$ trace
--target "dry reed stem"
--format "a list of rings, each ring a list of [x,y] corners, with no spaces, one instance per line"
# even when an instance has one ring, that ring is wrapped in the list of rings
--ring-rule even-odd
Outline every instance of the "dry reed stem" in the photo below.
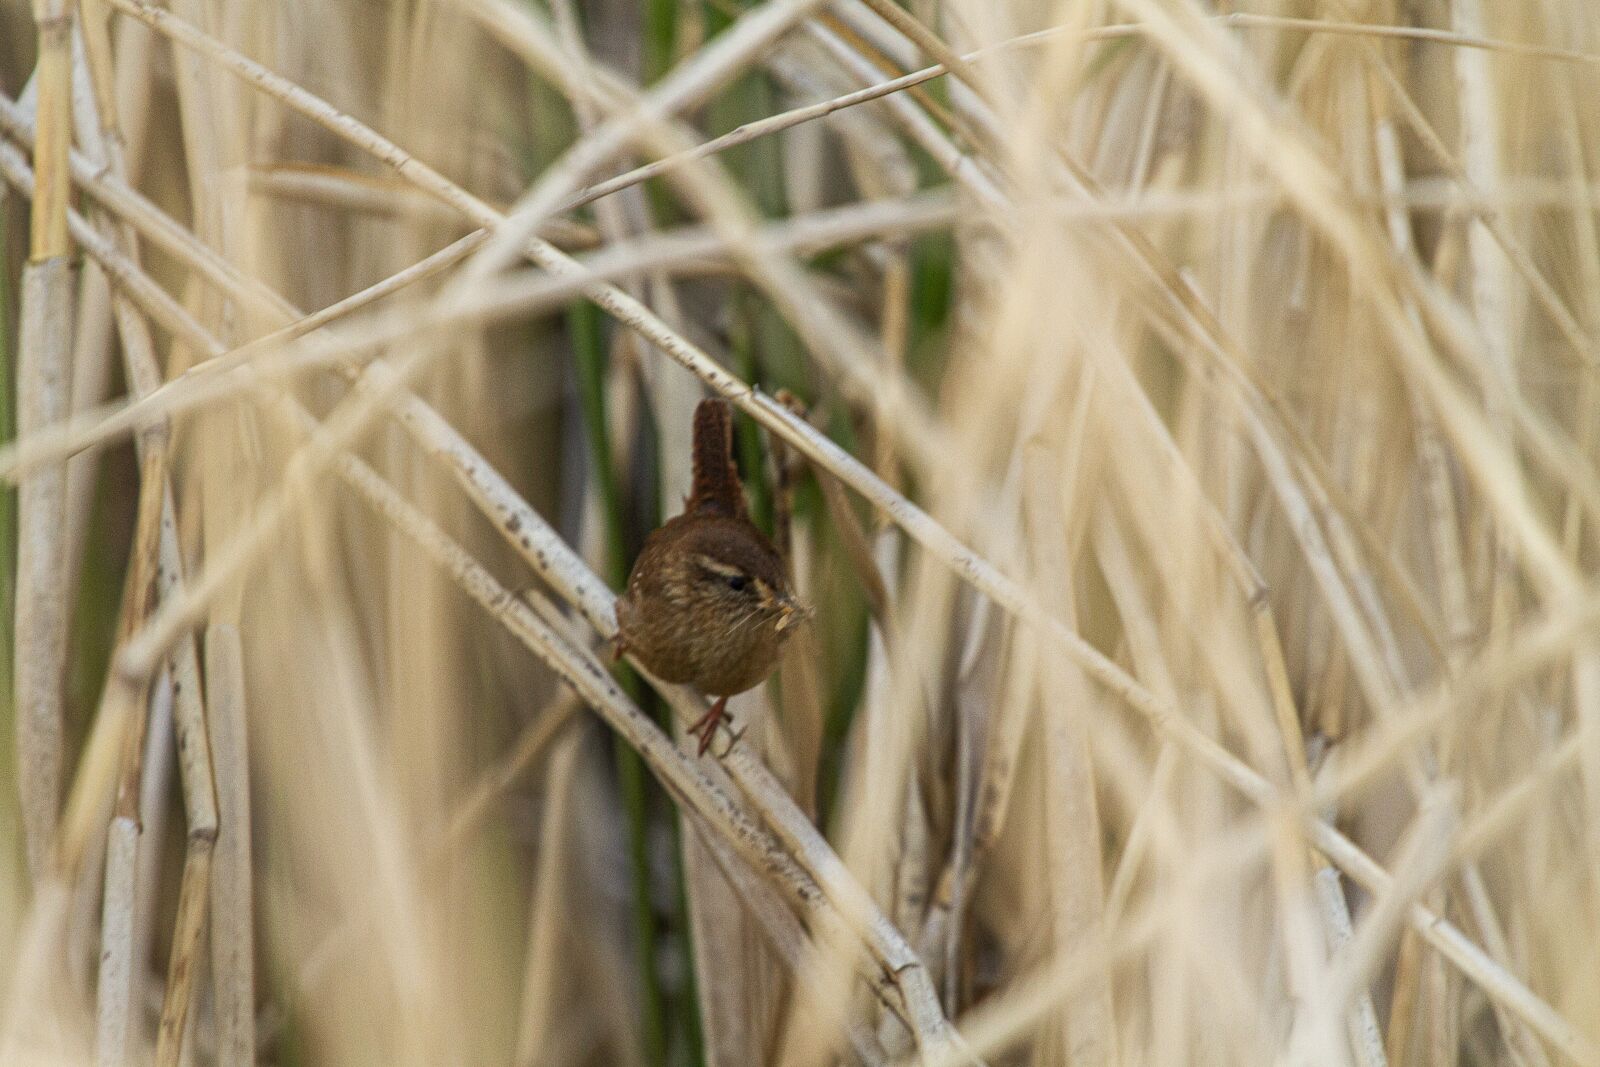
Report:
[[[1400,26],[1389,24],[1291,17],[1251,12],[1233,12],[1218,16],[1209,16],[1207,20],[1226,26],[1259,27],[1347,36],[1428,42],[1455,46],[1462,49],[1479,50],[1586,65],[1600,65],[1600,55],[1574,50],[1558,48],[1427,27]]]
[[[169,964],[167,985],[163,996],[158,1030],[155,1062],[158,1067],[179,1067],[187,1031],[195,981],[195,971],[200,963],[200,944],[204,933],[211,877],[212,840],[191,836],[184,862],[176,922]]]
[[[929,153],[936,163],[987,207],[1000,207],[1006,200],[994,175],[977,159],[958,148],[925,113],[908,100],[897,94],[883,98],[886,109],[912,140]],[[880,69],[852,48],[835,32],[814,21],[806,26],[806,32],[853,77],[871,87],[883,80]]]
[[[906,76],[814,104],[743,124],[728,133],[645,164],[606,180],[585,187],[557,209],[563,215],[659,176],[680,166],[835,113],[844,109],[876,100],[942,75],[943,67],[931,67]]]
[[[482,771],[475,785],[454,804],[449,815],[430,833],[425,845],[424,864],[440,872],[456,861],[494,807],[528,770],[543,759],[575,717],[582,705],[574,692],[564,687],[545,708],[532,716],[512,745],[493,766]],[[325,968],[341,955],[349,952],[361,937],[376,933],[377,916],[370,914],[347,920],[326,935],[306,956],[295,981],[302,991],[317,985]]]
[[[108,840],[102,899],[102,923],[96,1003],[96,1063],[109,1066],[126,1063],[133,1054],[131,1046],[137,970],[134,948],[138,905],[137,882],[140,833],[140,799],[151,694],[110,686],[100,715],[109,718],[124,716],[129,720],[124,738]],[[119,641],[133,631],[155,602],[166,460],[163,439],[146,444],[141,464],[139,505],[118,633]],[[119,708],[108,703],[118,699],[127,699]]]
[[[1345,1026],[1359,1067],[1386,1067],[1388,1059],[1370,990],[1364,985],[1355,991],[1345,1012]],[[1328,945],[1330,954],[1338,952],[1353,936],[1348,903],[1339,871],[1324,860],[1312,875],[1317,899],[1326,927],[1335,933]],[[1403,916],[1399,916],[1402,926],[1397,932],[1403,937],[1411,932],[1403,926]]]
[[[62,786],[63,754],[63,706],[69,608],[65,601],[65,543],[59,536],[65,517],[65,464],[53,463],[21,481],[18,492],[17,577],[14,629],[16,736],[19,783],[29,868],[35,879],[43,877],[55,845]],[[37,262],[30,261],[23,269],[17,369],[18,432],[23,435],[60,419],[67,413],[73,271],[67,255],[55,255]]]
[[[39,262],[70,253],[65,216],[70,203],[70,181],[67,175],[67,157],[72,138],[71,6],[68,0],[33,0],[33,13],[38,35],[38,54],[36,74],[37,94],[36,113],[41,140],[36,153],[40,184],[31,220],[30,261]]]
[[[335,364],[433,325],[441,329],[467,321],[490,321],[517,313],[545,309],[580,291],[586,279],[529,276],[497,284],[483,300],[454,314],[431,320],[412,313],[389,316],[380,326],[358,328],[345,341],[269,359],[267,350],[312,331],[457,262],[488,235],[479,230],[386,279],[309,316],[181,373],[148,398],[101,405],[0,448],[0,474],[14,478],[47,461],[106,443],[133,430],[141,420],[185,412],[203,403],[235,396],[262,380]],[[852,205],[761,228],[758,239],[774,251],[812,251],[881,234],[914,233],[958,222],[959,210],[938,195],[923,194],[904,204]],[[137,195],[95,175],[84,174],[84,187],[118,206],[145,236],[160,234],[155,240],[212,284],[242,300],[267,301],[262,309],[282,304],[229,265],[212,264],[220,273],[210,273],[205,265],[215,258]],[[666,269],[700,258],[724,255],[725,241],[708,230],[693,228],[627,243],[581,261],[594,280],[614,280],[645,269]],[[1184,214],[1217,210],[1223,200],[1208,195],[1199,197],[1150,197],[1127,203],[1072,204],[1051,209],[1061,221],[1132,219],[1171,211]],[[0,125],[7,125],[16,106],[0,96]],[[154,312],[163,326],[171,328],[170,300]],[[238,370],[249,375],[223,379],[224,373]]]
[[[526,771],[539,761],[561,730],[572,721],[579,704],[569,690],[564,689],[551,704],[531,718],[514,743],[493,767],[482,774],[476,786],[458,802],[438,832],[436,849],[441,857],[452,855],[469,840],[492,808]]]
[[[118,813],[109,826],[101,930],[102,951],[98,968],[95,1042],[96,1063],[102,1067],[116,1067],[131,1061],[131,1031],[134,1022],[132,1004],[135,983],[132,950],[135,939],[139,825],[137,819]]]
[[[812,973],[805,960],[807,933],[768,881],[755,877],[740,864],[727,843],[714,835],[705,834],[699,824],[691,824],[697,840],[701,842],[737,900],[754,916],[777,954],[799,978],[805,979]],[[889,1061],[877,1037],[859,1019],[839,1013],[830,1018],[831,1024],[847,1036],[852,1049],[860,1061],[870,1067],[881,1067]],[[826,1013],[834,1002],[831,992],[802,980],[797,984],[801,995],[798,1004]]]
[[[44,471],[21,486],[18,501],[18,554],[14,628],[18,774],[29,867],[35,880],[42,877],[54,848],[61,798],[65,669],[69,612],[65,597],[67,566],[64,543],[58,534],[65,521],[65,467]],[[65,161],[72,136],[71,85],[71,14],[67,0],[33,0],[38,46],[36,76],[40,179],[30,221],[30,256],[23,274],[17,365],[17,430],[20,435],[59,419],[69,410],[72,348],[72,292],[76,280],[70,264],[66,216],[71,189]]]
[[[218,827],[213,865],[210,936],[218,1065],[222,1067],[248,1067],[256,1061],[254,929],[249,764],[243,651],[237,626],[231,624],[213,624],[206,629],[205,648],[207,722],[217,781]]]
[[[1319,1040],[1325,1044],[1334,1033],[1339,1017],[1344,1016],[1361,1063],[1384,1063],[1383,1041],[1366,990],[1393,944],[1404,929],[1406,909],[1445,873],[1457,826],[1455,800],[1448,786],[1424,794],[1418,815],[1408,835],[1408,844],[1391,866],[1398,873],[1395,882],[1367,911],[1358,930],[1350,931],[1347,917],[1339,940],[1328,946],[1333,958],[1322,991],[1301,1018],[1302,1056],[1309,1056]],[[1332,879],[1318,871],[1318,890],[1329,894],[1339,892],[1335,874]],[[1349,1015],[1358,997],[1365,1001],[1365,1009]]]

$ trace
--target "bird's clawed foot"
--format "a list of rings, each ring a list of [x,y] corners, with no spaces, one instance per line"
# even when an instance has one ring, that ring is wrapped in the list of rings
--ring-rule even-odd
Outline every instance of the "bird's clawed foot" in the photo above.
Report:
[[[688,734],[699,738],[697,756],[703,757],[707,751],[718,725],[728,722],[730,718],[726,710],[727,697],[721,697],[716,700],[708,711],[687,730]],[[739,736],[735,735],[732,741],[737,742]]]

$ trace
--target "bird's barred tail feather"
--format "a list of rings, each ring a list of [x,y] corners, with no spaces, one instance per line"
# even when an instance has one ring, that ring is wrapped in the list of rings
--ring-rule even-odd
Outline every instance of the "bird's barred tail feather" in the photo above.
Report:
[[[700,402],[696,409],[693,424],[693,477],[691,493],[686,505],[686,512],[709,510],[735,516],[745,514],[745,501],[733,458],[732,445],[732,412],[726,401],[719,398],[709,398]]]

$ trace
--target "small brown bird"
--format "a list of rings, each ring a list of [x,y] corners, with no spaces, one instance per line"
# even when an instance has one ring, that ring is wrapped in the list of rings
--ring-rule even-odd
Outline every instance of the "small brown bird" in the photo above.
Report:
[[[616,607],[619,636],[618,655],[630,650],[650,672],[668,682],[690,685],[717,700],[689,732],[699,736],[699,754],[704,755],[717,725],[726,720],[726,699],[760,684],[774,669],[791,628],[811,613],[788,590],[783,561],[775,547],[748,518],[745,499],[733,461],[731,412],[725,400],[704,399],[695,410],[693,429],[693,484],[683,512],[649,534]]]

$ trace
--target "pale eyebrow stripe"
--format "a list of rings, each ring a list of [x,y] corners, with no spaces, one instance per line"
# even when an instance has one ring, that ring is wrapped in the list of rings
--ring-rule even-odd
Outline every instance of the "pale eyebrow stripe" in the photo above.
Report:
[[[695,557],[697,563],[716,574],[728,577],[743,575],[743,570],[735,566],[720,562],[706,555],[700,554]]]

